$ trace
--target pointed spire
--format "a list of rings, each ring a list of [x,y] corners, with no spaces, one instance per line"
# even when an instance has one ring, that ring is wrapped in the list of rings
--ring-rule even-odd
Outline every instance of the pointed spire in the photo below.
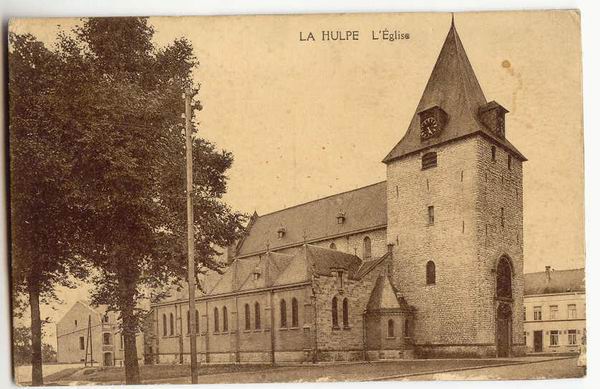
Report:
[[[386,163],[436,143],[446,141],[479,130],[482,126],[478,119],[478,109],[487,102],[461,41],[454,23],[453,13],[450,27],[420,101],[405,136],[384,159]],[[433,137],[426,141],[422,141],[420,137],[420,113],[435,106],[440,107],[448,116],[448,122],[437,137]]]

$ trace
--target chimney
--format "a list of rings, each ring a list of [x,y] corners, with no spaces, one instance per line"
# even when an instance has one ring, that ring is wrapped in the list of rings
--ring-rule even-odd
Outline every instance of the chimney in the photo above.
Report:
[[[549,283],[551,279],[551,266],[545,266],[546,280],[547,283]]]

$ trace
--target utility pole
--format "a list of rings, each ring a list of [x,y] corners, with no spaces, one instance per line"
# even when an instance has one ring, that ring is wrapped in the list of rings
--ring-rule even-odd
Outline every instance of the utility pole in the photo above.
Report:
[[[191,384],[198,384],[197,363],[196,338],[195,291],[196,287],[195,280],[194,239],[193,206],[192,198],[193,186],[193,177],[192,144],[191,111],[191,92],[188,87],[185,92],[185,125],[186,147],[186,173],[187,221],[188,274],[189,302],[189,324],[190,342]]]

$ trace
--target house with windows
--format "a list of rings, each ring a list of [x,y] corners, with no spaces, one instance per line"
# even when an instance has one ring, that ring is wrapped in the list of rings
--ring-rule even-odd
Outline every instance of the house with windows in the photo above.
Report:
[[[547,266],[545,272],[528,273],[524,274],[525,280],[523,317],[524,323],[524,336],[528,353],[549,353],[578,352],[586,334],[585,269],[554,270]]]
[[[124,345],[116,313],[107,311],[107,306],[100,306],[94,307],[83,301],[77,301],[56,324],[57,344],[57,363],[84,363],[94,366],[122,366],[124,359]],[[143,350],[143,335],[141,332],[136,338],[138,350]],[[140,355],[140,363],[144,362]]]
[[[169,298],[154,303],[145,335],[145,351],[153,363],[182,363],[189,360],[190,326],[195,327],[198,360],[207,363],[287,362],[425,357],[480,357],[522,355],[526,349],[523,340],[523,164],[526,159],[506,137],[505,115],[508,111],[496,102],[487,100],[473,70],[453,21],[417,107],[407,126],[397,130],[400,140],[383,159],[388,177],[385,181],[262,215],[254,214],[249,222],[246,235],[231,252],[230,263],[223,274],[211,274],[202,281],[205,293],[197,292],[196,312],[189,314],[186,290],[173,293]],[[376,137],[378,129],[370,129]]]

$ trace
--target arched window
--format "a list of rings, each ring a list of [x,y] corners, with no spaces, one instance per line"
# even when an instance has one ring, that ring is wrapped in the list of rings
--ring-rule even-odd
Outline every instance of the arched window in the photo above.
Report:
[[[410,321],[407,317],[404,322],[404,336],[406,337],[410,337],[412,336],[411,332],[412,330],[410,326]]]
[[[251,324],[250,309],[248,304],[245,304],[245,326],[245,330],[250,330],[251,328]]]
[[[284,299],[283,298],[280,302],[280,327],[283,328],[287,327],[287,310],[286,303]]]
[[[219,314],[218,309],[216,306],[213,311],[214,321],[214,332],[219,332]]]
[[[186,317],[187,319],[187,334],[190,334],[190,312],[188,309]]]
[[[348,328],[349,326],[349,313],[348,300],[349,299],[345,298],[343,300],[343,324],[344,328]]]
[[[496,293],[497,297],[512,298],[512,270],[511,266],[510,261],[507,257],[502,257],[499,261],[497,266],[496,273]]]
[[[331,308],[332,310],[332,324],[333,328],[339,328],[338,317],[337,297],[333,297],[332,302]]]
[[[428,261],[426,265],[426,283],[429,284],[435,284],[436,282],[436,274],[435,263],[432,261]]]
[[[292,327],[297,327],[299,326],[298,313],[298,303],[296,298],[292,298]]]
[[[167,336],[167,318],[166,314],[163,314],[162,316],[163,332],[163,336]]]
[[[337,248],[336,244],[332,242],[329,246],[329,248],[333,250],[337,250]]]
[[[261,315],[260,304],[257,302],[256,301],[254,305],[255,323],[255,329],[260,329],[261,327]]]
[[[199,312],[197,309],[195,312],[195,330],[196,334],[199,334],[200,330],[200,323],[199,316]]]
[[[395,337],[394,328],[394,321],[391,319],[389,319],[388,322],[387,332],[387,336],[388,338],[392,338]]]
[[[223,332],[227,332],[228,330],[228,315],[227,308],[224,306],[222,311],[223,315]]]
[[[110,345],[111,343],[111,334],[109,333],[103,333],[103,344],[106,345]]]
[[[174,317],[172,313],[170,313],[169,320],[169,335],[172,336],[174,335]]]
[[[371,240],[368,236],[363,239],[363,259],[367,259],[371,258]]]

